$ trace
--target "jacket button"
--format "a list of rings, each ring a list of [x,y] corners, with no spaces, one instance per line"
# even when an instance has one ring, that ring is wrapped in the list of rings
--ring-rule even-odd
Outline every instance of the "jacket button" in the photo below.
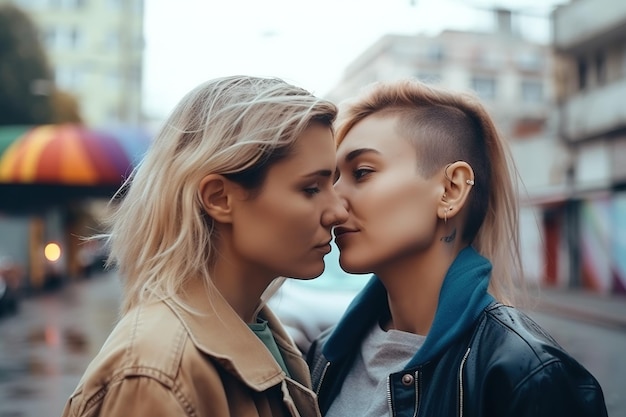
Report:
[[[408,386],[412,385],[414,381],[414,378],[412,374],[405,374],[404,376],[403,374],[401,381],[403,385]]]

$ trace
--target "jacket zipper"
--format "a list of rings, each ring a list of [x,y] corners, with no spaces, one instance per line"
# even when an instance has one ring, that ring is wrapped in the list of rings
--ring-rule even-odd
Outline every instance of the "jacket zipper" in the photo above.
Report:
[[[393,413],[393,408],[391,398],[391,394],[390,381],[391,375],[388,375],[387,380],[387,399],[389,411],[389,415],[391,416],[395,415]]]
[[[319,395],[322,385],[324,379],[328,369],[331,364],[331,362],[327,362],[323,370],[319,381],[316,390],[316,394],[319,398]]]
[[[419,404],[420,406],[419,399],[419,391],[420,375],[419,371],[415,371],[415,408],[414,417],[418,416]]]
[[[464,367],[470,352],[471,348],[468,348],[462,359],[459,369],[459,417],[463,417],[463,398],[464,394],[463,387],[463,369]]]

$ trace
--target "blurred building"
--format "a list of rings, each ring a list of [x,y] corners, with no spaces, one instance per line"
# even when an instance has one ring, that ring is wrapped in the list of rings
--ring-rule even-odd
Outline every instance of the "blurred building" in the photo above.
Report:
[[[556,85],[558,112],[558,136],[570,155],[567,167],[567,185],[564,196],[547,210],[544,222],[550,231],[547,243],[554,255],[554,268],[568,270],[575,283],[601,292],[626,293],[626,107],[624,103],[626,96],[626,2],[614,0],[578,0],[558,7],[553,13],[553,44],[556,57],[557,71]]]
[[[339,102],[358,93],[363,86],[375,81],[411,77],[457,90],[470,90],[478,93],[496,121],[500,130],[508,137],[528,137],[542,131],[551,108],[552,90],[552,54],[549,46],[525,39],[514,29],[512,12],[505,10],[496,10],[497,26],[496,31],[480,32],[446,30],[436,36],[416,35],[387,35],[371,46],[346,69],[340,83],[326,95],[329,99]]]
[[[80,102],[82,115],[88,125],[97,126],[116,124],[138,125],[141,121],[142,68],[144,44],[143,25],[143,0],[0,0],[0,2],[11,2],[28,12],[39,27],[55,72],[56,83],[62,88],[74,94]]]
[[[347,68],[341,81],[327,96],[338,103],[357,94],[361,88],[374,81],[410,77],[459,91],[471,91],[478,94],[494,119],[500,131],[510,142],[514,158],[523,181],[521,185],[522,197],[521,223],[522,255],[527,279],[539,283],[546,280],[546,256],[541,220],[546,202],[563,190],[565,183],[566,150],[558,140],[554,120],[554,87],[553,79],[554,63],[551,45],[524,38],[516,29],[516,16],[507,10],[497,9],[494,13],[496,23],[495,30],[482,32],[445,30],[437,36],[415,35],[411,36],[387,35],[370,47]]]

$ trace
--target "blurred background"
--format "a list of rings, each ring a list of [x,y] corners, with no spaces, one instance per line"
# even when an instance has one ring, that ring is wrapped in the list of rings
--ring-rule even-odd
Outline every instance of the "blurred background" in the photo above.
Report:
[[[106,254],[98,244],[80,239],[101,231],[108,201],[139,160],[168,112],[189,89],[210,78],[237,73],[279,77],[339,103],[372,81],[411,76],[441,86],[476,92],[484,101],[511,146],[520,177],[522,253],[527,282],[539,295],[529,312],[598,378],[605,392],[610,416],[626,416],[626,360],[626,199],[626,3],[622,0],[320,0],[313,2],[278,0],[257,1],[177,0],[0,0],[0,417],[60,415],[64,403],[116,321],[120,289],[116,274],[102,269]],[[298,331],[314,333],[331,324],[367,278],[345,276],[338,267],[334,251],[324,276],[308,284],[290,283],[271,301],[289,326],[297,330],[304,317],[324,317],[318,328]]]

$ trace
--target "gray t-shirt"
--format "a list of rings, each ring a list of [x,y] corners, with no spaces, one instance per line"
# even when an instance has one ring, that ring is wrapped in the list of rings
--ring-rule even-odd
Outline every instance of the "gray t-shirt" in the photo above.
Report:
[[[401,371],[422,345],[426,336],[395,330],[383,331],[377,323],[365,337],[359,353],[339,392],[325,417],[344,417],[348,416],[371,417],[377,417],[390,416],[387,394],[387,380],[389,374]]]

